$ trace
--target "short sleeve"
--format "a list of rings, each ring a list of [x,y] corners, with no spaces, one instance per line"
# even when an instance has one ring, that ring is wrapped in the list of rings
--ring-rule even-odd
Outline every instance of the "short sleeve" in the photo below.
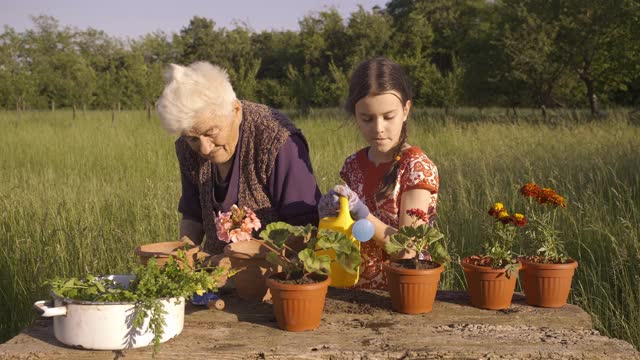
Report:
[[[416,189],[424,189],[429,191],[433,194],[437,194],[439,187],[439,180],[437,167],[433,163],[424,153],[412,153],[403,160],[403,171],[400,178],[401,186],[400,192]]]
[[[362,190],[362,179],[361,172],[358,166],[357,161],[357,157],[358,153],[354,153],[345,159],[344,163],[340,171],[339,175],[342,180],[349,187],[361,196]]]

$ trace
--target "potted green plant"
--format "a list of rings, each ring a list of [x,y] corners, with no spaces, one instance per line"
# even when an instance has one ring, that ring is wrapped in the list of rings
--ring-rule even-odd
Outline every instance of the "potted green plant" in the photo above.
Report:
[[[509,214],[503,203],[496,203],[489,209],[489,214],[494,220],[486,241],[482,246],[481,254],[467,257],[461,260],[472,305],[479,308],[496,310],[510,308],[518,271],[521,266],[514,257],[513,248],[519,229],[527,224],[528,219],[521,213]]]
[[[315,250],[327,250],[331,249],[335,251],[335,260],[350,272],[355,272],[361,262],[359,249],[344,233],[325,229],[319,230],[311,225],[303,226],[295,226],[282,222],[270,223],[259,235],[264,241],[263,246],[269,250],[266,259],[273,264],[281,267],[283,271],[267,277],[266,283],[271,292],[275,316],[279,327],[288,331],[298,331],[313,330],[319,326],[324,306],[327,289],[330,283],[331,259],[329,255],[317,255]]]
[[[401,313],[414,314],[426,313],[431,311],[434,303],[441,274],[444,270],[444,265],[451,260],[448,251],[440,242],[444,237],[442,233],[428,224],[428,219],[426,213],[420,209],[410,209],[406,211],[413,221],[411,225],[400,227],[397,233],[393,234],[385,245],[385,251],[392,256],[400,254],[403,250],[415,253],[414,257],[410,259],[395,260],[385,264],[385,270],[387,274],[387,282],[393,309]],[[420,220],[425,223],[417,225]],[[425,253],[428,248],[428,254]]]
[[[533,183],[526,183],[520,189],[520,193],[528,199],[530,225],[527,231],[527,253],[536,255],[523,256],[519,259],[522,264],[521,278],[527,304],[543,307],[560,307],[565,304],[571,289],[571,284],[574,273],[578,265],[578,261],[568,258],[564,249],[564,245],[559,233],[556,228],[557,218],[557,211],[562,208],[566,208],[566,199],[550,188],[543,188]]]
[[[180,250],[175,257],[169,257],[161,268],[153,257],[145,265],[138,266],[133,274],[100,276],[88,275],[81,279],[75,278],[56,278],[49,281],[53,302],[39,301],[33,304],[42,316],[54,317],[54,335],[61,342],[67,345],[89,349],[112,350],[136,348],[153,344],[155,355],[160,344],[178,335],[183,330],[185,301],[194,295],[217,290],[218,279],[228,271],[224,268],[216,268],[194,271],[182,264],[187,263],[187,254]]]

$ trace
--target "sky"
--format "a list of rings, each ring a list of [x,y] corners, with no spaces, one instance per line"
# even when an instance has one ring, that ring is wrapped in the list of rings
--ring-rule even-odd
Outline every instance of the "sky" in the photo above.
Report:
[[[173,33],[188,25],[190,19],[195,15],[215,20],[216,28],[234,28],[237,22],[243,22],[255,31],[270,30],[299,30],[298,21],[306,15],[316,13],[334,6],[345,20],[361,4],[367,11],[376,5],[383,7],[388,0],[222,0],[177,0],[171,1],[159,0],[5,0],[0,0],[0,33],[6,24],[19,32],[32,28],[31,15],[49,15],[57,19],[61,25],[85,29],[89,27],[104,31],[108,34],[124,39],[128,37],[133,38],[159,30],[169,33]]]

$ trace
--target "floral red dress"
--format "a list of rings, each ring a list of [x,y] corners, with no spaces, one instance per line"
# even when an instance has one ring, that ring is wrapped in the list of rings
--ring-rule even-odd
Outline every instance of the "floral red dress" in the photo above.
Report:
[[[425,189],[429,191],[430,195],[425,201],[429,204],[427,214],[431,223],[435,217],[439,184],[437,168],[418,146],[414,146],[402,151],[396,180],[391,197],[376,200],[375,195],[379,190],[384,176],[393,164],[393,162],[382,163],[377,166],[368,159],[368,147],[360,150],[347,158],[341,170],[340,175],[347,185],[356,193],[369,209],[371,213],[387,225],[398,228],[401,195],[406,191],[416,189]],[[355,287],[363,289],[374,289],[387,290],[386,277],[382,265],[388,258],[384,250],[376,245],[374,241],[368,241],[361,245],[362,262],[360,269],[360,278]]]

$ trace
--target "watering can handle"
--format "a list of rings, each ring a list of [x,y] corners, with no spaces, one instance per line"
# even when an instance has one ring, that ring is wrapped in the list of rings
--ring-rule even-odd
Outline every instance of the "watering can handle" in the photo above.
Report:
[[[349,200],[347,197],[343,196],[339,196],[339,201],[340,209],[337,217],[338,221],[349,222],[353,222],[353,219],[351,218],[349,206]]]

